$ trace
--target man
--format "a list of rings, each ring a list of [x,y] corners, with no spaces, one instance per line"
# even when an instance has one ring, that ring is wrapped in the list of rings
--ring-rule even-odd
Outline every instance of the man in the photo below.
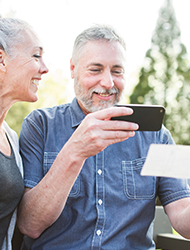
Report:
[[[26,190],[19,211],[19,228],[26,236],[23,249],[48,249],[52,250],[65,249],[81,250],[94,249],[120,250],[133,249],[155,249],[154,243],[152,239],[152,222],[154,217],[155,201],[158,195],[175,229],[186,237],[190,237],[190,225],[185,225],[190,216],[190,191],[185,180],[180,180],[169,178],[146,177],[139,175],[151,143],[174,143],[168,130],[164,127],[158,132],[134,132],[139,128],[136,124],[127,122],[110,120],[112,116],[129,115],[132,111],[126,108],[113,107],[119,100],[124,88],[125,72],[125,43],[111,27],[97,25],[82,32],[75,40],[72,58],[70,63],[71,75],[74,80],[76,97],[71,104],[62,105],[52,108],[34,111],[24,120],[20,138],[20,143],[25,172],[25,182]]]

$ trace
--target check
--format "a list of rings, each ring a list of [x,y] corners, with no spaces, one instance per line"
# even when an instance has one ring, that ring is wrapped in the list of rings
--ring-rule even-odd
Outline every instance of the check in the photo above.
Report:
[[[152,176],[168,177],[179,178],[183,178],[190,179],[190,146],[184,145],[180,145],[160,144],[151,144],[151,145],[148,152],[147,157],[141,172],[141,175]]]

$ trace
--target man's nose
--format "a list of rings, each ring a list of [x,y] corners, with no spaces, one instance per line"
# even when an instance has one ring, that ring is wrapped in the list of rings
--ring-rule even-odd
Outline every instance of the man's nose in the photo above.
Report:
[[[102,86],[107,89],[111,89],[114,85],[113,77],[110,71],[104,71],[102,75],[101,83],[101,87]]]

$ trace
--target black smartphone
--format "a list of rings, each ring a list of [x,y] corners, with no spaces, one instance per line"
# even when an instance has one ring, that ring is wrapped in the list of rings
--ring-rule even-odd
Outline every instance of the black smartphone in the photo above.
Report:
[[[132,122],[137,123],[139,126],[139,131],[158,131],[161,129],[164,116],[165,112],[165,108],[163,106],[159,105],[154,105],[134,104],[128,104],[126,105],[117,105],[115,106],[122,107],[128,107],[132,109],[134,111],[132,115],[124,116],[112,117],[111,120],[120,120]]]

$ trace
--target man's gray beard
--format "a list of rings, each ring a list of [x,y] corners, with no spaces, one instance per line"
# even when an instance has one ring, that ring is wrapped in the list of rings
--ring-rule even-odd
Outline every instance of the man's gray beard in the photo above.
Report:
[[[76,76],[74,84],[75,94],[77,99],[87,111],[91,113],[92,112],[98,111],[107,108],[112,107],[117,104],[120,100],[121,95],[118,89],[114,88],[111,88],[113,89],[107,91],[106,93],[114,93],[116,96],[114,103],[112,103],[112,101],[107,100],[109,101],[101,100],[99,101],[99,105],[97,106],[93,104],[92,95],[94,93],[94,89],[91,90],[91,93],[85,94],[82,87]]]
[[[92,112],[98,111],[104,109],[111,107],[118,103],[119,102],[115,101],[114,104],[111,102],[103,100],[99,101],[99,105],[97,106],[93,104],[93,100],[92,99],[88,100],[84,98],[86,97],[78,96],[77,98],[81,103],[86,110],[91,113]]]

